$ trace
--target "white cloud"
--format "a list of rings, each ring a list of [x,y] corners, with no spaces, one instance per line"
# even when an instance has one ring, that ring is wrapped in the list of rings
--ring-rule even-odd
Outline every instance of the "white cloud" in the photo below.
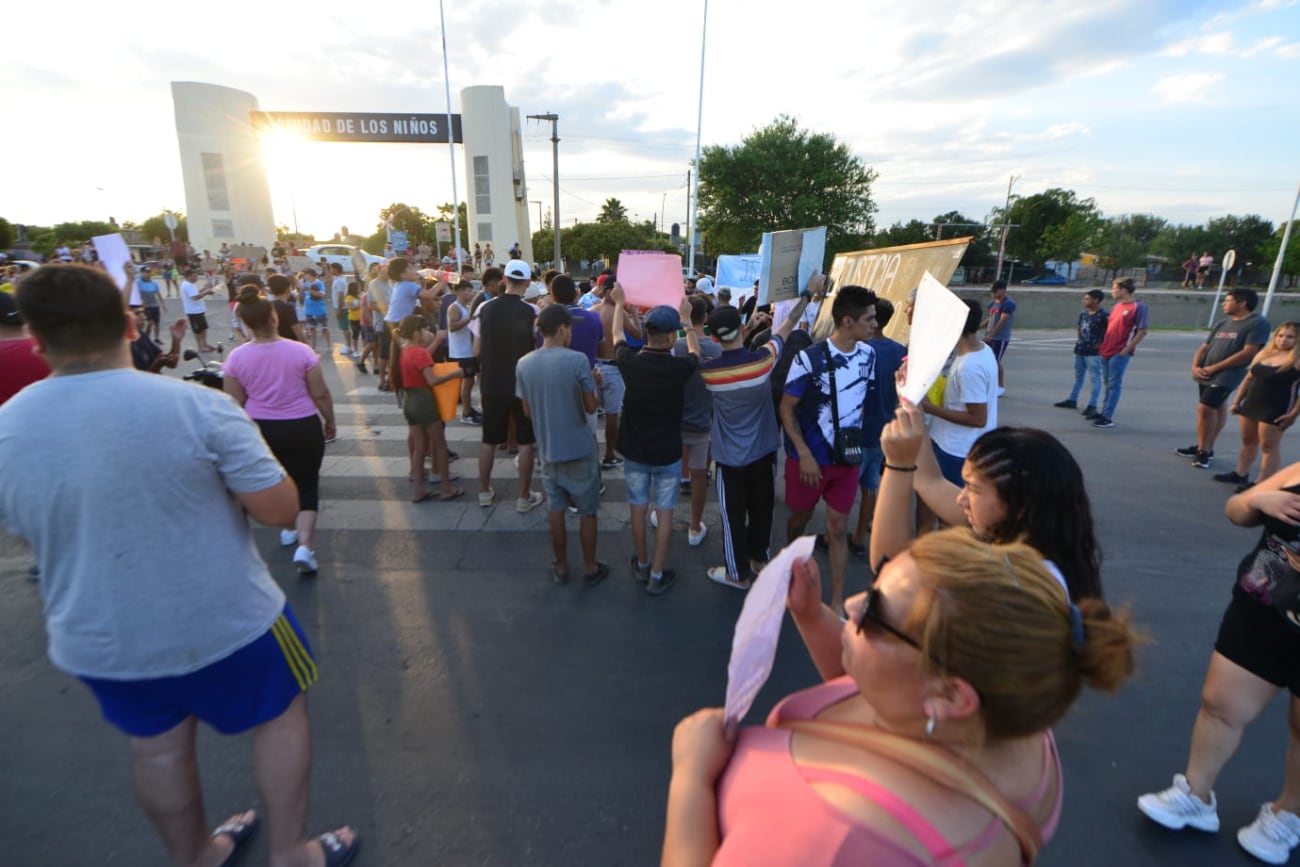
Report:
[[[1169,46],[1162,52],[1165,56],[1176,57],[1189,56],[1231,56],[1234,52],[1234,38],[1232,32],[1225,31],[1182,40]]]
[[[1209,72],[1207,73],[1189,73],[1167,76],[1156,83],[1154,90],[1168,103],[1208,102],[1207,89],[1225,77],[1222,73]]]

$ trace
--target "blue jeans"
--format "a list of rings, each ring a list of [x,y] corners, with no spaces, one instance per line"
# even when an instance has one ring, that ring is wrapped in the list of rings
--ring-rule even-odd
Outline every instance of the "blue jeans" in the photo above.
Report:
[[[1105,387],[1104,407],[1101,414],[1108,419],[1112,419],[1120,398],[1125,372],[1133,356],[1125,354],[1120,354],[1113,357],[1102,359]]]
[[[1103,359],[1098,355],[1089,356],[1075,355],[1074,366],[1075,375],[1074,384],[1069,397],[1070,401],[1076,401],[1084,387],[1086,377],[1091,373],[1092,383],[1089,400],[1085,403],[1085,407],[1097,407],[1102,387],[1103,373]]]
[[[629,506],[649,506],[655,510],[671,510],[675,508],[680,478],[681,459],[670,464],[661,466],[646,465],[627,459],[624,464],[624,472]]]

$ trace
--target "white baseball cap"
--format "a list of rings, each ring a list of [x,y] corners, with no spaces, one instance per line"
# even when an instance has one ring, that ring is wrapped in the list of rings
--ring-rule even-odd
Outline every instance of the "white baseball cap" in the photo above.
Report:
[[[522,280],[532,280],[532,272],[528,265],[521,260],[517,259],[511,261],[505,266],[504,275],[507,279]]]

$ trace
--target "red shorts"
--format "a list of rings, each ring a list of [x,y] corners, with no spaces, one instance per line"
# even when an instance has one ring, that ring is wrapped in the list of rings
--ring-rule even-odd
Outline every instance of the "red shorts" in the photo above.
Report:
[[[822,466],[820,485],[813,487],[805,486],[800,477],[798,459],[787,457],[785,468],[785,498],[787,507],[794,512],[812,511],[820,499],[824,499],[829,508],[846,515],[851,512],[857,493],[861,466],[840,465]]]

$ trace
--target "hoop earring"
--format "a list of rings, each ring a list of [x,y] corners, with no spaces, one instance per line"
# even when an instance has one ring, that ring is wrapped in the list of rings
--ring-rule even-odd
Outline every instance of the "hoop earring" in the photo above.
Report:
[[[925,735],[928,739],[932,737],[937,724],[937,718],[932,714],[927,717],[927,722],[925,728]]]

